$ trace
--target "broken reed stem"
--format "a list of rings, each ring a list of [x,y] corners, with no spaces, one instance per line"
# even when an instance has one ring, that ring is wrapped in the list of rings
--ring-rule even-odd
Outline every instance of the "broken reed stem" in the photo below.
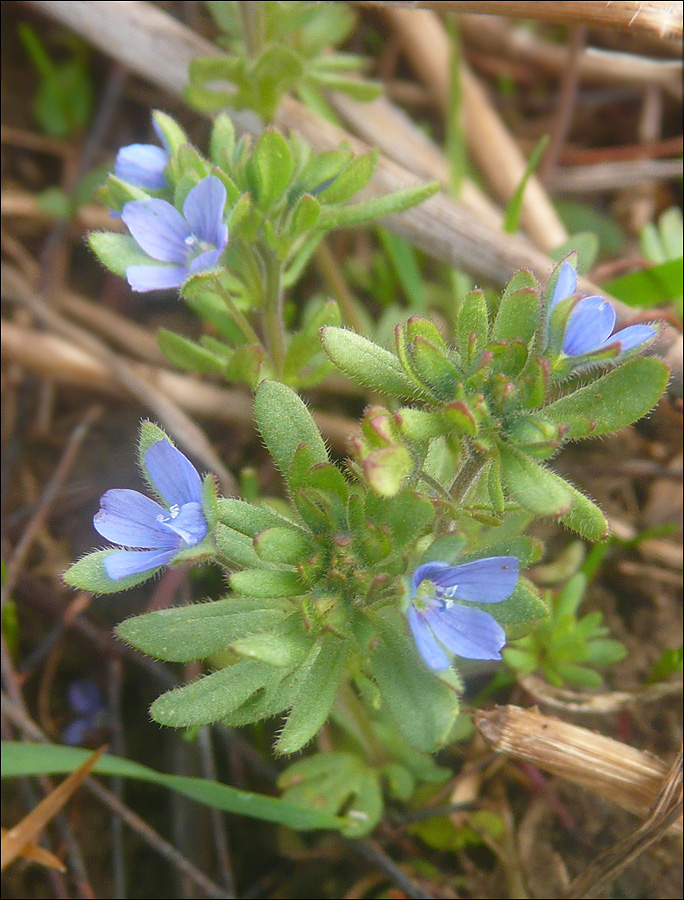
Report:
[[[417,0],[411,7],[448,12],[494,15],[519,19],[529,19],[556,24],[582,24],[589,27],[616,30],[632,34],[646,34],[669,40],[681,40],[683,29],[682,4],[664,0],[651,0],[647,2],[635,2],[631,0],[469,0]],[[362,5],[392,9],[401,5],[397,3],[370,0]]]
[[[567,63],[567,52],[564,46],[550,42],[524,28],[518,27],[506,20],[469,15],[459,16],[459,24],[467,50],[513,61],[517,64],[526,64],[539,71],[561,77]],[[578,60],[579,76],[581,83],[645,86],[656,85],[681,102],[682,96],[682,60],[662,60],[645,58],[632,53],[618,52],[591,47],[587,47]]]
[[[126,396],[127,390],[117,380],[105,360],[58,335],[21,327],[3,319],[0,340],[4,357],[53,380],[115,396]],[[160,367],[125,361],[135,376],[166,396],[170,401],[194,416],[200,416],[235,426],[251,427],[253,420],[252,400],[248,394],[237,389],[224,388]],[[354,421],[330,413],[311,411],[326,440],[339,453],[348,453],[350,438],[359,427]]]
[[[524,709],[510,705],[488,710],[480,710],[475,713],[475,724],[486,742],[498,753],[503,753],[532,764],[563,779],[584,787],[641,818],[648,816],[658,797],[668,774],[668,766],[657,757],[591,731],[542,714],[536,709]],[[682,833],[682,818],[670,826],[673,832]]]
[[[91,44],[126,65],[135,73],[178,97],[182,97],[190,61],[199,56],[219,56],[221,51],[158,8],[139,0],[96,1],[86,0],[27,0],[28,5],[71,28]],[[383,223],[435,259],[502,287],[521,266],[530,269],[545,284],[555,264],[550,258],[517,236],[502,233],[481,220],[468,206],[441,193],[403,214],[388,217]],[[357,153],[368,152],[368,146],[354,138],[345,131],[323,120],[292,98],[284,97],[275,123],[281,128],[297,130],[310,144],[315,153],[336,148],[346,139]],[[370,185],[359,197],[377,196],[416,184],[415,175],[381,155]],[[673,377],[670,392],[675,401],[681,400],[682,390],[682,360],[677,348],[680,337],[671,326],[664,326],[653,352],[667,357],[672,348]],[[255,117],[250,113],[230,113],[238,129],[260,129]],[[634,317],[634,310],[612,299],[620,326]],[[590,281],[580,278],[579,289],[588,294],[602,293]]]
[[[480,82],[466,65],[461,65],[461,84],[465,137],[474,160],[501,204],[506,204],[517,189],[525,173],[526,161],[517,144],[503,123]],[[451,47],[445,27],[437,15],[426,10],[387,8],[384,15],[401,38],[404,50],[416,72],[433,93],[443,114],[447,114],[452,101],[449,80]],[[565,242],[568,236],[544,189],[536,177],[532,176],[528,181],[522,201],[521,227],[541,250],[549,251]]]

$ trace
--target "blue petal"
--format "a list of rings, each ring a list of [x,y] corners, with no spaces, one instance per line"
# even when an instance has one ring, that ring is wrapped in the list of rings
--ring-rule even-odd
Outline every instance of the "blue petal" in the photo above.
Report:
[[[573,310],[568,320],[563,341],[563,352],[568,355],[573,356],[590,353],[600,348],[611,334],[615,323],[615,312],[611,304],[603,298],[595,296],[582,299]]]
[[[650,326],[641,324],[637,324],[625,328],[611,336],[611,342],[619,340],[621,352],[625,352],[634,348],[650,340],[655,337],[657,333],[656,329]]]
[[[200,254],[191,261],[189,268],[189,272],[193,274],[207,270],[217,264],[223,251],[222,249],[215,249],[206,251]]]
[[[180,287],[187,277],[189,273],[187,268],[175,266],[133,265],[126,268],[126,276],[129,284],[135,292],[145,292]]]
[[[160,567],[169,563],[178,552],[174,550],[127,550],[115,551],[104,558],[103,562],[106,573],[112,580],[117,581],[127,577],[148,571],[152,572]]]
[[[169,157],[171,154],[171,148],[163,131],[156,120],[153,115],[152,120],[152,126],[160,142],[163,146],[166,153]]]
[[[506,600],[513,593],[518,577],[519,560],[514,557],[495,557],[481,559],[460,565],[446,568],[435,574],[432,579],[437,586],[444,589],[451,588],[453,592],[452,596],[458,600],[477,603],[497,603]]]
[[[152,483],[159,494],[169,506],[181,506],[191,503],[202,503],[202,483],[198,472],[189,460],[173,445],[166,438],[150,446],[145,454],[144,461]]]
[[[102,693],[96,683],[89,679],[80,679],[68,685],[67,692],[68,704],[73,711],[82,714],[92,714],[104,709],[104,703]]]
[[[175,518],[167,518],[165,522],[166,526],[178,535],[184,541],[187,546],[193,546],[200,542],[206,536],[208,528],[200,503],[193,502],[184,504]]]
[[[168,159],[167,153],[158,146],[147,144],[133,144],[120,149],[116,158],[114,172],[117,178],[139,187],[150,190],[162,190],[167,184],[164,172]]]
[[[416,569],[412,577],[412,597],[414,597],[419,586],[424,581],[434,581],[437,574],[447,568],[450,568],[448,563],[444,562],[436,561],[423,564]]]
[[[76,718],[63,729],[61,735],[61,743],[71,746],[76,746],[82,744],[93,730],[96,723],[89,718]]]
[[[188,256],[188,246],[185,241],[191,234],[188,224],[180,213],[169,202],[155,198],[147,200],[132,201],[124,205],[122,212],[122,219],[141,248],[154,259],[164,262],[186,265]]]
[[[416,610],[412,604],[407,611],[409,624],[418,650],[421,656],[431,670],[443,670],[449,667],[450,661],[439,645],[434,636],[421,615]]]
[[[93,519],[94,527],[104,538],[122,546],[149,549],[177,548],[179,544],[178,535],[170,531],[159,519],[168,516],[168,511],[152,500],[136,491],[125,489],[114,489],[106,492],[100,500],[100,509]]]
[[[183,213],[191,230],[200,240],[217,248],[221,249],[226,245],[228,235],[226,226],[223,222],[223,214],[226,201],[226,188],[217,176],[208,176],[201,181],[188,193],[183,206]]]
[[[456,605],[447,609],[432,609],[423,615],[425,620],[439,641],[453,653],[464,658],[497,660],[501,658],[501,650],[506,642],[505,632],[496,620],[489,614],[481,610]]]
[[[553,309],[556,304],[573,295],[577,289],[577,274],[573,266],[569,262],[564,262],[562,266],[558,277],[549,309],[549,313]]]

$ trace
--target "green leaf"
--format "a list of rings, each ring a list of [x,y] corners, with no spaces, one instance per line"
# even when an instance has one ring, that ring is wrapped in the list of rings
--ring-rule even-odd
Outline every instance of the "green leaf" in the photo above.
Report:
[[[159,659],[182,663],[206,658],[225,649],[235,641],[273,629],[293,613],[293,606],[285,600],[262,601],[232,597],[221,601],[200,603],[182,607],[165,609],[128,619],[119,625],[116,630],[119,636],[129,644],[142,652]]]
[[[417,387],[405,374],[399,361],[395,355],[352,331],[331,326],[323,328],[321,336],[324,349],[334,364],[355,381],[388,395],[404,398],[414,398],[420,393]]]
[[[254,547],[259,557],[266,562],[287,565],[296,565],[308,559],[314,551],[314,546],[309,536],[303,532],[287,527],[274,527],[261,532],[254,537]]]
[[[610,433],[633,423],[648,413],[660,399],[667,385],[669,370],[663,362],[654,358],[637,358],[625,363],[597,380],[550,404],[541,411],[541,418],[556,426],[568,426],[564,436],[564,440],[576,440],[588,436],[597,437]]]
[[[291,242],[306,232],[314,229],[317,224],[321,214],[321,206],[319,201],[309,193],[305,193],[298,199],[289,216],[287,226],[287,236]]]
[[[331,185],[315,195],[321,204],[327,205],[343,203],[348,200],[361,190],[369,181],[377,164],[378,152],[374,150],[371,153],[356,157],[334,178]]]
[[[494,617],[504,628],[509,641],[528,634],[537,622],[546,619],[549,615],[549,607],[532,583],[520,576],[513,593],[506,601],[494,604],[480,604],[479,607]]]
[[[214,539],[219,559],[224,565],[244,567],[258,567],[260,563],[259,558],[254,550],[253,543],[250,537],[219,522],[214,533]]]
[[[457,330],[459,347],[461,355],[468,364],[472,364],[477,356],[485,349],[489,339],[489,328],[487,304],[483,291],[475,290],[468,293],[463,301],[457,317]]]
[[[188,138],[185,132],[172,117],[158,110],[154,110],[152,116],[157,126],[164,136],[170,155],[176,154],[181,146],[188,143]]]
[[[645,680],[647,684],[651,684],[665,680],[671,675],[682,671],[684,656],[684,650],[681,644],[679,648],[669,648],[664,650],[659,659],[648,674]]]
[[[160,724],[176,728],[206,725],[220,721],[258,691],[264,689],[268,684],[281,678],[283,673],[276,668],[255,660],[243,659],[235,664],[203,677],[189,685],[177,688],[162,695],[151,705],[150,712],[153,719]]]
[[[662,305],[682,297],[683,263],[683,258],[673,259],[646,269],[626,275],[602,285],[603,290],[630,306],[648,308]]]
[[[284,792],[283,799],[305,809],[314,809],[333,815],[344,812],[348,825],[344,832],[347,837],[360,837],[370,832],[380,821],[384,807],[378,773],[369,768],[361,758],[351,753],[340,751],[324,752],[298,761],[290,766],[279,776],[278,785]]]
[[[541,301],[534,277],[528,271],[518,272],[511,280],[502,296],[499,308],[492,330],[491,339],[495,341],[512,341],[518,339],[528,346],[539,325],[541,314]]]
[[[555,261],[562,262],[570,253],[574,253],[576,258],[574,266],[580,274],[587,274],[592,268],[598,257],[600,245],[600,238],[592,232],[579,232],[571,235],[569,239],[549,253],[549,257]],[[624,234],[622,234],[622,241],[624,241]]]
[[[279,571],[263,569],[248,569],[238,572],[233,572],[230,576],[230,585],[236,593],[258,598],[274,598],[294,596],[299,596],[306,593],[306,587],[296,572],[288,571]]]
[[[213,163],[228,173],[232,171],[233,157],[236,142],[234,126],[231,117],[225,113],[220,113],[214,121],[210,139],[210,157]]]
[[[415,310],[422,309],[425,304],[425,295],[424,286],[416,251],[406,239],[383,228],[378,228],[377,233],[384,250],[390,260],[411,308]]]
[[[610,528],[605,517],[597,505],[575,488],[563,481],[564,486],[571,491],[572,507],[568,513],[560,516],[559,521],[588,540],[596,541],[605,540],[610,532]]]
[[[502,227],[502,231],[512,234],[518,230],[525,189],[530,178],[538,167],[549,140],[549,135],[544,135],[539,141],[531,153],[526,165],[524,173],[505,211]]]
[[[336,228],[353,227],[366,224],[377,219],[402,212],[425,201],[439,191],[440,185],[437,181],[404,189],[363,202],[343,207],[336,207],[324,209],[318,223],[318,228],[326,231]]]
[[[157,333],[157,341],[160,348],[169,361],[180,367],[194,372],[215,373],[223,372],[226,363],[213,353],[194,342],[166,329],[162,328]]]
[[[314,809],[306,809],[276,798],[240,790],[209,779],[165,774],[134,762],[106,753],[93,768],[95,773],[127,778],[158,785],[181,794],[210,808],[284,825],[299,830],[328,829],[342,829],[346,824],[344,820]],[[2,778],[61,774],[73,772],[92,755],[90,750],[49,744],[2,741]]]
[[[559,517],[568,512],[572,504],[571,488],[558,476],[515,448],[502,444],[500,448],[502,481],[508,494],[525,509],[538,515]]]
[[[293,160],[291,151],[283,135],[275,128],[267,128],[258,138],[246,169],[246,175],[249,186],[261,210],[268,210],[287,190],[293,171]]]
[[[220,522],[232,529],[253,538],[260,532],[268,528],[282,526],[296,527],[287,519],[265,506],[259,506],[233,498],[219,498],[218,503],[218,517]]]
[[[318,429],[311,415],[303,402],[289,387],[274,381],[263,381],[257,390],[254,403],[255,416],[258,428],[275,463],[287,479],[296,451],[301,444],[307,445],[312,451],[317,462],[325,463],[329,461],[325,445]]]
[[[328,716],[344,673],[345,664],[350,650],[349,643],[331,635],[326,635],[312,651],[313,658],[308,674],[295,698],[285,726],[274,746],[277,753],[287,754],[297,752],[313,738],[325,722]]]
[[[158,265],[163,267],[165,263],[158,263],[146,254],[139,246],[132,236],[110,232],[96,232],[88,234],[88,242],[91,248],[102,264],[115,274],[125,278],[127,267],[134,265]]]
[[[111,594],[126,590],[151,578],[162,566],[156,566],[147,571],[114,581],[107,574],[104,568],[104,559],[117,550],[110,549],[92,552],[69,567],[63,575],[63,579],[67,585],[96,594]]]
[[[443,744],[459,711],[459,703],[455,692],[426,669],[408,634],[408,626],[395,610],[373,618],[379,629],[380,636],[371,660],[372,670],[381,692],[383,702],[387,706],[403,737],[414,748],[423,752],[434,752]]]
[[[351,150],[345,149],[341,150],[329,151],[313,156],[307,163],[296,182],[298,188],[304,192],[314,194],[324,189],[321,186],[334,180],[352,160],[354,156]]]

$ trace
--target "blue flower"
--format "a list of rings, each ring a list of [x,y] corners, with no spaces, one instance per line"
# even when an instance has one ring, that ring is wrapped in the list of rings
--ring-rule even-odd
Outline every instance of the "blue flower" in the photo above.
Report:
[[[117,154],[114,170],[115,176],[123,181],[146,190],[161,190],[168,186],[164,173],[170,154],[168,143],[162,131],[153,118],[153,126],[164,148],[151,144],[131,144],[120,149]]]
[[[208,528],[202,506],[202,483],[198,472],[186,457],[165,438],[155,443],[145,452],[144,462],[151,481],[166,507],[133,490],[115,489],[107,491],[101,499],[99,512],[94,517],[94,527],[103,537],[123,547],[140,549],[117,550],[104,557],[104,567],[108,576],[115,581],[150,570],[156,569],[171,562],[180,550],[196,545],[205,538]]]
[[[67,688],[67,699],[70,709],[78,715],[63,729],[61,737],[64,744],[77,745],[84,743],[90,734],[100,728],[104,723],[106,710],[103,695],[97,684],[90,679],[80,679],[69,684]]]
[[[656,336],[656,330],[651,326],[640,324],[629,326],[613,334],[616,317],[613,307],[606,299],[598,296],[590,296],[579,300],[570,314],[566,326],[562,344],[562,352],[568,356],[579,356],[602,350],[611,345],[618,344],[620,354],[633,349]],[[561,268],[549,309],[549,316],[557,304],[570,297],[577,292],[577,273],[571,264],[564,262]]]
[[[407,612],[409,624],[418,650],[428,667],[434,670],[442,670],[449,667],[450,661],[444,649],[464,658],[496,660],[501,659],[501,650],[507,641],[504,630],[490,614],[478,609],[460,605],[459,601],[478,603],[497,603],[508,599],[513,592],[518,578],[518,560],[514,557],[491,557],[451,567],[447,562],[429,562],[418,567],[412,577],[411,586],[412,601]]]
[[[128,202],[123,207],[122,218],[137,243],[150,258],[150,265],[131,265],[126,270],[126,277],[133,290],[141,292],[180,286],[189,275],[206,270],[216,264],[228,240],[228,227],[222,222],[226,196],[226,188],[217,176],[207,176],[189,191],[184,203],[182,214],[168,202],[157,198]],[[155,260],[165,265],[154,265]]]

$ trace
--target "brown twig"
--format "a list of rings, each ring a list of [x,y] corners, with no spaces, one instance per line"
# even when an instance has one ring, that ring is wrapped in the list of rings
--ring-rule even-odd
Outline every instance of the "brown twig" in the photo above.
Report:
[[[474,161],[483,174],[498,200],[504,204],[509,201],[518,187],[525,173],[526,162],[517,144],[503,123],[479,80],[463,62],[460,75],[462,95],[465,137]],[[451,101],[449,79],[451,49],[446,31],[438,16],[430,12],[391,7],[385,10],[386,17],[402,39],[405,52],[419,76],[431,89],[443,113],[447,114]],[[568,235],[537,177],[533,176],[528,181],[522,203],[521,226],[540,249],[549,251],[565,242]]]
[[[505,753],[588,789],[598,795],[643,818],[647,816],[657,797],[669,768],[657,757],[591,731],[542,714],[536,709],[523,709],[510,705],[489,710],[478,710],[475,714],[475,724],[486,742],[498,753]],[[682,825],[681,820],[670,827],[681,834]]]
[[[38,505],[30,521],[15,548],[8,562],[5,581],[0,590],[0,597],[3,607],[13,588],[31,547],[38,533],[44,525],[51,512],[59,491],[75,463],[83,443],[92,425],[101,415],[103,410],[99,405],[90,409],[73,431],[58,465],[42,494]]]
[[[558,24],[582,24],[589,27],[611,29],[633,34],[644,33],[666,39],[681,39],[683,18],[681,3],[653,0],[642,2],[638,0],[418,0],[409,5],[414,8],[486,15],[495,15],[521,19],[531,19]],[[383,0],[371,0],[363,5],[378,7],[405,7],[406,3],[387,2]]]
[[[624,838],[588,866],[572,883],[565,897],[569,900],[579,900],[597,897],[603,886],[628,864],[632,862],[654,843],[667,834],[682,819],[682,753],[681,749],[671,768],[649,817],[638,829]]]
[[[119,0],[115,3],[86,0],[26,0],[32,5],[83,35],[90,43],[118,59],[139,75],[166,89],[175,97],[182,96],[190,61],[197,56],[216,56],[219,52],[214,46],[157,8],[135,0]],[[530,268],[544,284],[554,267],[547,256],[516,236],[503,234],[482,222],[467,206],[439,193],[426,202],[402,215],[387,217],[386,226],[403,236],[435,259],[502,286],[521,267]],[[369,148],[344,131],[322,120],[291,98],[285,97],[276,118],[279,126],[298,130],[317,152],[335,148],[344,140],[348,140],[356,152],[367,152]],[[415,184],[415,176],[381,155],[371,183],[361,197],[375,196]],[[667,356],[672,349],[673,377],[669,391],[674,402],[682,398],[682,359],[676,347],[679,335],[666,326],[652,352]],[[634,310],[614,301],[620,326],[634,316]],[[233,118],[239,130],[256,126],[252,117],[239,113]],[[580,289],[586,293],[597,294],[597,288],[585,279],[580,279]]]
[[[136,374],[131,365],[113,352],[99,340],[84,330],[70,323],[48,305],[31,287],[24,277],[13,267],[5,265],[2,272],[2,290],[15,301],[28,308],[40,321],[105,363],[112,377],[152,412],[177,440],[199,460],[208,469],[217,475],[226,493],[238,494],[237,484],[231,473],[226,469],[202,430],[165,394]]]

